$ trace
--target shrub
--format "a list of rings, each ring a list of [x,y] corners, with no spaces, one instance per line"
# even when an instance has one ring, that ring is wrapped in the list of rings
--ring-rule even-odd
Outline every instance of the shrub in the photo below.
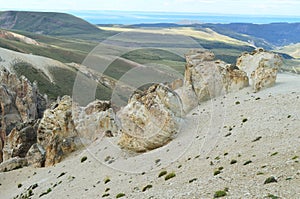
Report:
[[[295,156],[291,159],[294,160],[300,158],[297,156]]]
[[[274,156],[278,154],[278,152],[274,152],[274,153],[270,155],[273,156]]]
[[[125,196],[125,194],[124,193],[120,193],[116,195],[116,198],[120,198]]]
[[[87,160],[87,157],[85,156],[81,158],[81,163],[82,163]]]
[[[109,179],[108,177],[104,179],[104,184],[108,184],[106,183],[110,182],[110,177]]]
[[[222,190],[218,190],[220,191],[216,191],[214,195],[214,198],[218,198],[223,197],[227,195],[226,191]]]
[[[109,193],[106,193],[102,195],[102,198],[107,197],[111,196],[110,195]]]
[[[253,162],[250,160],[246,161],[243,165],[247,165]]]
[[[272,194],[269,194],[265,197],[269,198],[274,199],[279,199],[279,197]]]
[[[189,180],[189,183],[191,183],[197,180],[197,178],[192,178],[194,179]]]
[[[214,170],[214,176],[215,176],[221,173],[221,171],[220,170],[216,170],[215,172]]]
[[[20,185],[19,183],[17,187],[19,188],[23,187],[22,186],[21,182]]]
[[[272,177],[268,177],[264,182],[264,184],[275,183],[276,182],[277,183],[278,182],[274,176],[270,176]]]
[[[230,161],[230,164],[234,164],[237,163],[237,160],[233,159]]]
[[[169,173],[169,174],[165,176],[165,179],[166,181],[176,176],[177,175],[173,172],[171,173]]]
[[[158,176],[159,177],[161,177],[167,174],[167,171],[163,170],[165,171],[161,171]]]
[[[144,192],[149,189],[153,187],[153,186],[149,184],[150,185],[146,185],[142,190],[142,192]]]

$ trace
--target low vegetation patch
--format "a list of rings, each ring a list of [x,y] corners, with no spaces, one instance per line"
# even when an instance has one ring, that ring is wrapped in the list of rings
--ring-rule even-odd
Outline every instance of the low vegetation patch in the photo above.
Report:
[[[161,171],[158,176],[159,178],[167,174],[167,171],[163,170],[165,171]]]
[[[264,182],[264,184],[275,183],[277,183],[278,182],[274,176],[270,176],[272,177],[268,177]]]
[[[50,189],[49,187],[46,192],[43,192],[42,195],[41,193],[39,197],[41,197],[45,195],[46,195],[52,191],[51,187]]]
[[[166,181],[170,179],[175,177],[177,175],[173,172],[170,173],[165,176],[165,179]]]
[[[125,196],[125,194],[124,193],[120,193],[116,195],[116,198],[120,198]]]
[[[142,192],[144,192],[149,189],[153,187],[150,183],[148,186],[147,184],[144,188],[143,186]]]
[[[243,165],[247,165],[253,162],[250,160],[246,161]]]
[[[218,198],[223,197],[227,195],[227,192],[224,190],[218,190],[220,191],[216,191],[214,195],[214,198]]]
[[[87,157],[85,156],[81,158],[81,163],[85,162],[87,159]]]
[[[233,159],[230,161],[230,164],[234,164],[237,163],[237,160]]]

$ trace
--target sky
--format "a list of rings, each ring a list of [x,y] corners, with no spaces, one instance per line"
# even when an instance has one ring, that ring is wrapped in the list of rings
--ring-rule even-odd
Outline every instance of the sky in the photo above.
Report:
[[[268,16],[272,15],[291,16],[300,16],[300,0],[86,0],[82,1],[78,0],[21,0],[0,0],[1,7],[0,10],[19,10],[42,11],[65,11],[106,10],[129,11],[147,11],[170,12],[181,12],[202,13],[225,14],[259,15],[263,15]]]

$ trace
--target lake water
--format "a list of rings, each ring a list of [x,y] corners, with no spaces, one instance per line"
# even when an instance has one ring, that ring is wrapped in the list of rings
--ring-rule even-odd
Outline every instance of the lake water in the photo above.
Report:
[[[245,23],[253,23],[262,24],[280,22],[287,22],[291,23],[300,22],[300,17],[286,16],[266,16],[262,15],[258,16],[234,15],[207,14],[187,13],[174,13],[152,12],[140,12],[118,11],[71,11],[70,13],[75,15],[88,21],[94,24],[128,24],[151,23],[181,23],[185,24],[194,23],[234,23],[238,22]]]

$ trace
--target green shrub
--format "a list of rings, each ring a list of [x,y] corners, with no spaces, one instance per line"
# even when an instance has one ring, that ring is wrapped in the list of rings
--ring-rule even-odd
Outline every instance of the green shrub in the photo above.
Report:
[[[269,198],[274,199],[279,199],[279,197],[272,194],[269,194],[265,197]]]
[[[125,196],[125,194],[124,193],[120,193],[116,195],[116,198],[120,198]]]
[[[272,177],[268,177],[264,182],[264,184],[275,183],[276,182],[277,183],[278,182],[274,176],[270,176]]]
[[[274,153],[270,155],[273,156],[274,156],[278,154],[278,152],[274,152]]]
[[[165,171],[161,171],[158,176],[159,178],[167,174],[167,171],[163,170]]]
[[[247,165],[253,162],[250,160],[246,161],[243,165]]]
[[[108,177],[104,179],[104,184],[108,184],[106,183],[110,182],[110,177],[109,179]]]
[[[237,160],[233,159],[230,161],[230,164],[234,164],[237,163]]]
[[[216,170],[215,172],[214,170],[214,176],[215,176],[221,173],[221,171],[220,170]]]
[[[153,186],[149,184],[150,185],[145,185],[147,186],[143,187],[142,192],[144,192],[149,189],[153,187]]]
[[[214,195],[214,198],[218,198],[223,197],[227,195],[226,191],[222,190],[218,190],[220,191],[216,191]]]
[[[177,175],[173,172],[168,174],[165,176],[165,179],[166,181],[170,179],[175,177]]]
[[[109,193],[106,193],[102,195],[102,198],[107,197],[111,196],[110,195]]]
[[[81,163],[82,163],[87,160],[87,157],[85,156],[81,158]]]
[[[189,183],[191,183],[197,180],[197,178],[192,178],[194,179],[189,180]]]

